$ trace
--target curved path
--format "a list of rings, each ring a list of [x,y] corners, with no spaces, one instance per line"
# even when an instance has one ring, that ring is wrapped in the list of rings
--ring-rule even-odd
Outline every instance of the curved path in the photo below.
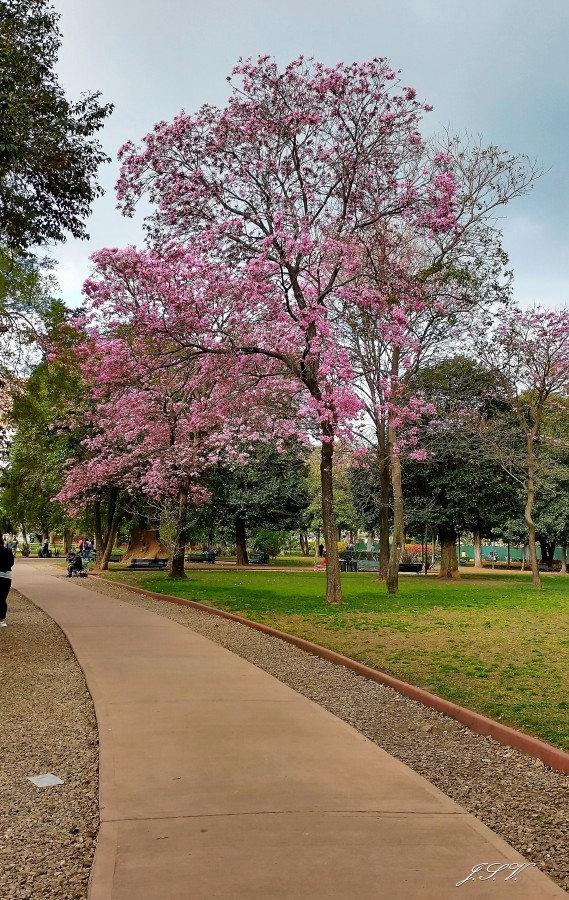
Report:
[[[341,900],[351,897],[361,900],[468,897],[525,900],[568,897],[566,893],[535,868],[480,873],[457,888],[477,864],[524,864],[524,859],[496,835],[426,781],[337,718],[246,661],[184,627],[146,611],[90,591],[87,582],[50,576],[49,564],[24,562],[15,567],[14,586],[55,620],[67,636],[85,674],[98,719],[100,742],[100,829],[89,894],[90,900]]]

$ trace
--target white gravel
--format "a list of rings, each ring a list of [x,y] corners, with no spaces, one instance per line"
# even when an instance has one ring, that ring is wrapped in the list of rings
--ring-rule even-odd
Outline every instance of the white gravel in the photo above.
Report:
[[[12,589],[9,598],[8,627],[0,630],[0,897],[4,900],[40,900],[78,900],[87,896],[87,884],[94,853],[98,823],[98,737],[93,705],[80,668],[66,639],[57,625],[31,602]],[[63,779],[64,785],[40,789],[27,780],[27,776],[52,773]]]

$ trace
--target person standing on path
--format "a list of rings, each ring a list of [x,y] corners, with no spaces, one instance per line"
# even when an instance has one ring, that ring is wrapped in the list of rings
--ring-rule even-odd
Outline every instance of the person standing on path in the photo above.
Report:
[[[7,603],[7,598],[11,587],[12,569],[14,562],[14,556],[12,550],[6,547],[2,536],[0,539],[0,627],[6,627]]]

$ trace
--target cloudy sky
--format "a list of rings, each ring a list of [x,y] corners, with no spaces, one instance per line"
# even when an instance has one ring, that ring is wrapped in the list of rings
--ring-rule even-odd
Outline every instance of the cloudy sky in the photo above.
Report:
[[[529,196],[516,200],[505,210],[502,227],[515,276],[515,296],[523,305],[536,301],[552,306],[569,303],[569,173],[568,148],[569,0],[285,0],[51,0],[60,14],[63,39],[59,75],[69,97],[76,98],[82,90],[99,90],[116,108],[101,137],[112,164],[102,168],[100,179],[107,193],[95,206],[89,224],[90,242],[71,241],[54,250],[64,300],[76,305],[89,270],[89,256],[96,248],[142,242],[141,220],[125,220],[115,208],[114,186],[117,176],[116,149],[128,139],[138,142],[158,120],[171,118],[182,109],[192,113],[204,102],[223,105],[228,95],[226,77],[239,56],[273,55],[283,65],[303,52],[329,64],[385,56],[401,73],[403,84],[415,87],[421,99],[435,106],[426,121],[425,132],[448,126],[454,133],[467,130],[514,153],[523,153],[538,161],[545,172]]]

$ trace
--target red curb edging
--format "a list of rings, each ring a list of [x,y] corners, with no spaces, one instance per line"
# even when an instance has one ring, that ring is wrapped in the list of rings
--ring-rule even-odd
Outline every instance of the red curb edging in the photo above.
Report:
[[[565,774],[569,774],[569,754],[535,737],[525,734],[471,710],[444,699],[434,694],[309,641],[243,617],[198,602],[174,597],[119,583],[120,586],[155,599],[183,606],[189,606],[203,612],[225,618],[278,638],[331,663],[342,666],[367,679],[389,686],[401,694],[460,722],[476,733],[491,737],[499,743],[516,749],[534,758],[542,760],[544,764]],[[90,577],[101,577],[92,573]]]

